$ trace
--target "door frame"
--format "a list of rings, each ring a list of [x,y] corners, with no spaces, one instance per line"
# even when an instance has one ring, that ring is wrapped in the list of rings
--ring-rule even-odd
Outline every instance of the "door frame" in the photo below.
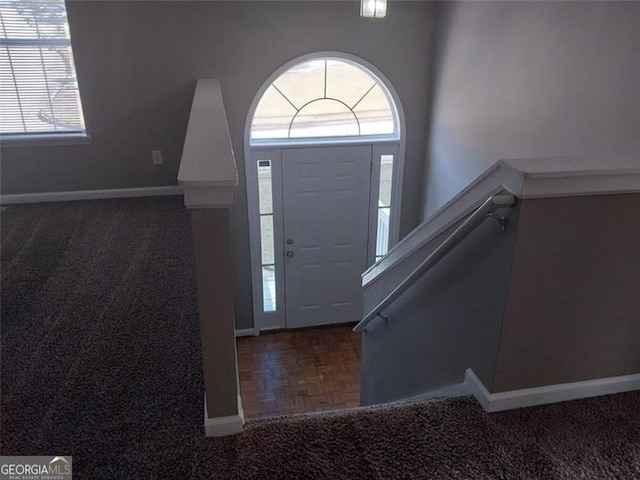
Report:
[[[350,54],[324,51],[298,57],[286,63],[273,72],[259,88],[251,103],[245,122],[244,145],[245,181],[249,230],[251,278],[253,309],[253,334],[257,335],[262,331],[286,328],[285,308],[283,214],[282,191],[283,185],[282,168],[282,150],[287,148],[344,146],[349,145],[370,145],[373,153],[371,173],[368,246],[367,253],[368,266],[374,263],[375,257],[375,247],[372,242],[376,237],[376,222],[371,221],[376,213],[380,170],[380,156],[389,153],[394,154],[394,163],[392,183],[392,198],[389,248],[398,242],[399,238],[405,150],[405,116],[398,94],[384,74],[374,66],[362,59]],[[298,63],[326,57],[343,59],[359,65],[370,71],[386,89],[392,101],[392,107],[396,109],[398,128],[398,138],[390,139],[366,137],[360,138],[343,138],[295,141],[265,142],[260,145],[252,145],[250,139],[252,120],[259,101],[268,87],[283,73]],[[271,160],[274,236],[276,307],[275,312],[264,312],[263,305],[260,221],[258,187],[257,160]]]

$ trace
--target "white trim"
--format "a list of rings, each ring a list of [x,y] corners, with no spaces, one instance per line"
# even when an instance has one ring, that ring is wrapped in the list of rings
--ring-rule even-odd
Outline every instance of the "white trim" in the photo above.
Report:
[[[492,165],[467,186],[400,241],[382,259],[363,273],[363,287],[368,286],[459,220],[470,213],[483,201],[490,196],[505,190],[521,199],[611,194],[624,193],[640,193],[640,158],[636,156],[603,156],[594,157],[539,158],[499,160]]]
[[[364,145],[379,144],[377,145],[399,144],[401,138],[381,135],[362,135],[351,137],[317,137],[285,139],[261,140],[255,140],[251,143],[251,147],[255,149],[266,148],[297,148],[311,146],[325,146]]]
[[[245,159],[245,178],[247,197],[249,228],[251,269],[254,329],[258,332],[273,329],[280,329],[285,328],[283,309],[284,301],[284,290],[283,235],[281,171],[281,149],[261,150],[252,149],[248,153],[249,157]],[[276,310],[268,312],[263,311],[263,296],[260,221],[257,176],[257,160],[271,160],[273,214],[275,278],[276,294]]]
[[[493,412],[579,399],[631,391],[640,390],[640,374],[611,377],[569,383],[544,386],[496,393],[490,393],[479,378],[475,374],[472,369],[467,369],[465,375],[465,385],[487,412]]]
[[[158,187],[127,188],[119,189],[87,190],[36,193],[0,195],[0,204],[4,205],[15,204],[38,203],[101,199],[158,196],[181,195],[183,191],[182,187],[178,186],[162,186]]]
[[[178,182],[184,189],[185,205],[189,208],[229,208],[233,203],[233,191],[239,182],[219,80],[213,79],[199,79],[196,85],[178,175]]]
[[[513,159],[504,159],[497,162],[506,172],[510,172],[511,180],[516,180],[512,186],[521,189],[516,193],[521,199],[596,195],[640,192],[640,156],[622,155],[614,156],[602,155],[590,157],[556,157]]]
[[[246,194],[248,209],[248,221],[250,245],[249,246],[250,263],[253,322],[254,329],[258,331],[262,330],[263,304],[262,270],[261,259],[261,244],[260,223],[258,191],[257,158],[252,155],[256,153],[245,150],[246,155],[251,154],[250,161],[245,157],[245,176]],[[271,160],[272,186],[272,201],[274,196],[273,188],[274,164],[280,157],[279,149],[274,151],[261,151],[263,158]],[[275,222],[275,205],[272,204],[274,220]],[[277,262],[277,254],[273,260]],[[278,270],[278,265],[276,264],[274,269]],[[276,283],[276,291],[278,291],[278,286]]]
[[[395,142],[401,141],[404,145],[405,120],[402,106],[398,95],[388,78],[376,67],[356,55],[333,51],[320,51],[299,56],[287,62],[276,69],[259,88],[250,106],[245,125],[245,152],[248,146],[262,146],[266,145],[279,146],[284,148],[298,144],[319,145],[337,142],[336,137],[324,137],[269,139],[261,139],[251,140],[251,125],[258,103],[268,88],[277,80],[279,76],[297,65],[314,60],[323,59],[340,60],[350,64],[357,68],[365,70],[381,87],[387,98],[394,115],[394,133],[385,135],[351,136],[344,137],[344,143],[357,142],[368,137],[370,140],[366,143],[377,143],[381,140]]]
[[[498,163],[512,168],[521,172],[529,178],[547,178],[596,176],[630,174],[640,174],[640,155],[636,154],[619,155],[596,154],[589,156],[549,157],[529,158],[519,158],[503,159]]]
[[[28,135],[24,134],[8,135],[0,135],[0,144],[3,148],[45,146],[87,145],[92,143],[92,137],[84,133],[58,133],[54,134],[38,134]]]
[[[490,412],[495,410],[490,410],[490,401],[491,395],[482,382],[476,375],[470,367],[465,373],[465,378],[464,382],[468,389],[473,395],[476,399],[481,405],[485,411]]]
[[[505,189],[514,194],[512,187],[505,186],[506,180],[504,170],[496,163],[477,178],[463,190],[438,210],[427,220],[417,227],[391,248],[383,258],[363,273],[362,278],[363,287],[367,286],[379,278],[387,271],[395,267],[418,250],[427,243],[473,211],[489,197],[498,193]]]
[[[183,185],[184,195],[184,203],[187,208],[229,208],[233,203],[233,199],[234,187],[229,187],[195,186]]]
[[[204,422],[205,436],[210,437],[219,437],[233,435],[243,432],[244,428],[244,417],[240,394],[237,398],[238,406],[238,413],[234,415],[213,418],[209,418],[208,415],[206,401],[206,392],[204,398]]]
[[[394,144],[372,144],[372,156],[370,186],[369,227],[369,234],[367,254],[367,271],[375,262],[377,247],[377,222],[378,214],[381,165],[381,155],[393,155],[393,160],[391,194],[390,217],[390,223],[388,243],[388,251],[397,243],[399,236],[400,210],[402,182],[403,175],[402,174],[403,165],[399,163],[399,146],[397,142]]]
[[[526,178],[522,195],[523,198],[539,198],[596,195],[627,193],[637,193],[640,189],[640,174],[628,174],[595,176],[552,178]]]
[[[257,329],[253,328],[246,328],[244,329],[236,329],[235,332],[235,337],[243,337],[258,336],[260,332]]]
[[[194,93],[180,165],[178,176],[179,185],[193,187],[235,187],[239,182],[222,95],[220,82],[216,79],[198,79]]]
[[[380,146],[374,145],[372,149],[369,185],[370,192],[369,195],[368,221],[367,257],[366,268],[374,264],[376,256],[378,205],[379,201],[380,175],[380,160],[381,156],[379,152]],[[397,153],[397,148],[395,148],[395,156]]]

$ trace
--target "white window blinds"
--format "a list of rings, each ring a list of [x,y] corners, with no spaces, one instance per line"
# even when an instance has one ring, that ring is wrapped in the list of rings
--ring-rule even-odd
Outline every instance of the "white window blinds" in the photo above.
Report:
[[[84,123],[72,53],[69,31],[64,0],[0,0],[0,134],[29,134],[84,133]]]

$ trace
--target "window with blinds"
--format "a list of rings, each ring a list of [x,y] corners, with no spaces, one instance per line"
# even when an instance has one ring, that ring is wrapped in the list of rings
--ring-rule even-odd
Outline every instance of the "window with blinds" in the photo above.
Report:
[[[0,135],[61,134],[84,133],[85,129],[74,64],[64,0],[0,0]]]

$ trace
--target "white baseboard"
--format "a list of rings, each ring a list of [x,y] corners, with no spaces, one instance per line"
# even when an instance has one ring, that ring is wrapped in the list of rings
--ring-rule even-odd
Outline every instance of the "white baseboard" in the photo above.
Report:
[[[209,418],[208,415],[206,400],[206,394],[205,392],[204,401],[204,420],[205,436],[210,437],[219,437],[233,435],[240,433],[244,430],[244,416],[242,407],[240,394],[237,398],[238,406],[238,413],[234,415],[213,418]]]
[[[239,337],[258,336],[259,334],[259,330],[252,328],[248,328],[246,329],[236,329],[235,332],[235,337]]]
[[[640,390],[640,374],[604,378],[585,381],[551,385],[496,393],[491,394],[471,369],[467,369],[465,376],[465,385],[487,412],[494,412],[539,405],[619,393],[636,390]]]
[[[69,201],[117,198],[156,196],[179,195],[183,193],[181,186],[159,186],[157,187],[127,188],[118,189],[88,190],[37,193],[4,195],[0,195],[0,204],[4,205],[15,204]]]

